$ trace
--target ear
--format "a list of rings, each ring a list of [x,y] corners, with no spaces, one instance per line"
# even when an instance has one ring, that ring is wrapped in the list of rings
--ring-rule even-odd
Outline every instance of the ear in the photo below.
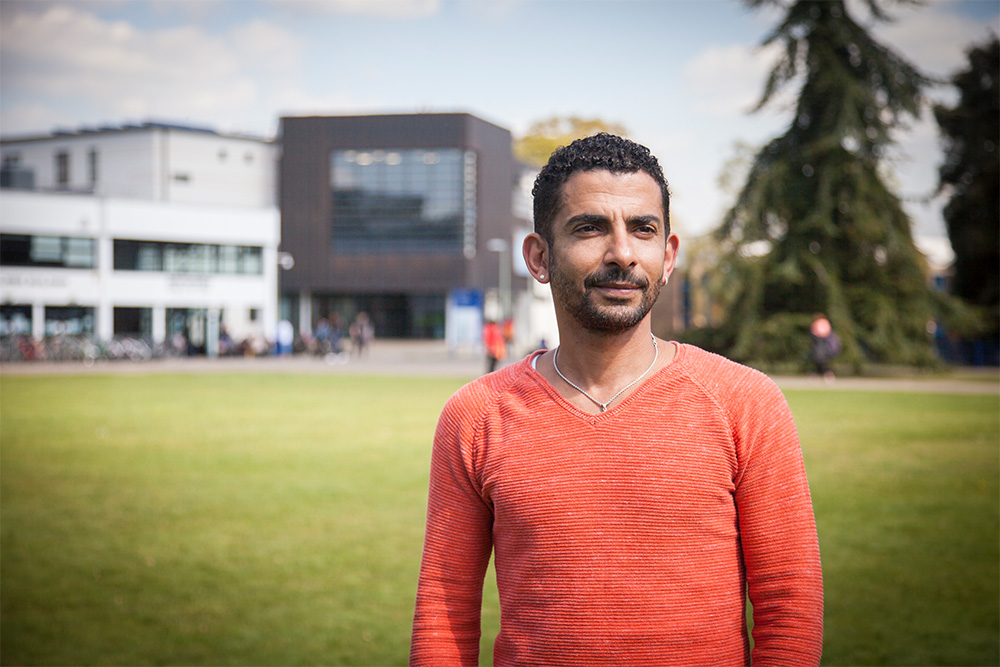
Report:
[[[539,282],[544,284],[549,282],[550,278],[549,265],[549,250],[548,245],[542,237],[536,233],[530,233],[525,237],[522,247],[522,252],[525,263],[532,276]]]
[[[664,285],[675,267],[679,249],[679,238],[674,234],[670,234],[666,242],[663,277],[663,283]]]

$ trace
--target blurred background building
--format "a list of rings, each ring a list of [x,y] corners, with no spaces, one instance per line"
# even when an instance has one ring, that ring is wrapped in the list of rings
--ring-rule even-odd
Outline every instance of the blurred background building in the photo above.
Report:
[[[274,345],[281,320],[289,322],[299,343],[332,324],[346,337],[350,323],[363,313],[372,320],[376,337],[446,339],[450,348],[479,350],[485,321],[507,322],[512,356],[559,342],[549,288],[530,279],[521,254],[522,238],[532,230],[531,188],[537,170],[515,160],[510,131],[466,113],[396,115],[284,117],[276,141],[223,135],[209,129],[153,122],[1,139],[0,254],[0,337],[29,336],[37,340],[71,335],[103,341],[126,337],[175,353],[221,355],[251,340],[260,352]],[[681,278],[664,290],[654,312],[654,331],[669,339],[685,327],[686,299]]]
[[[223,332],[233,339],[273,338],[277,319],[277,255],[281,229],[274,194],[276,148],[272,142],[247,137],[225,136],[206,129],[149,123],[2,140],[2,193],[0,207],[0,335],[30,335],[36,339],[59,335],[75,335],[107,340],[120,335],[140,338],[155,346],[173,342],[182,350],[216,354]]]
[[[514,161],[510,131],[466,113],[324,117],[286,117],[281,119],[280,202],[283,232],[282,249],[295,257],[295,267],[281,275],[281,313],[301,330],[308,331],[321,319],[349,322],[362,312],[371,316],[377,336],[393,338],[446,338],[452,346],[480,345],[483,320],[514,320],[514,334],[528,347],[555,326],[544,317],[547,290],[528,290],[529,281],[521,257],[521,241],[531,228],[530,193],[524,192],[524,169]]]

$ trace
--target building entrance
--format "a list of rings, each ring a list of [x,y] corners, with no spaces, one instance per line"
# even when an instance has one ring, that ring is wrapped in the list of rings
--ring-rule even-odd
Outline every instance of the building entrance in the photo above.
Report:
[[[206,345],[207,337],[207,310],[196,308],[168,308],[166,312],[166,338],[167,344],[172,346],[177,353],[189,355],[204,355],[207,351]]]
[[[311,310],[313,317],[313,328],[320,319],[332,320],[340,323],[346,336],[348,327],[360,313],[367,313],[374,325],[376,338],[399,338],[416,339],[443,338],[445,329],[445,294],[418,295],[396,294],[361,295],[325,294],[311,296]]]

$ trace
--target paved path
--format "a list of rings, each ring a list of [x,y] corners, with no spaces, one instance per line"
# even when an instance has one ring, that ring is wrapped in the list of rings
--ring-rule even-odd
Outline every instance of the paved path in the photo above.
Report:
[[[159,373],[179,373],[183,374],[233,372],[407,375],[473,378],[485,372],[485,360],[473,349],[450,351],[443,341],[375,341],[368,355],[363,358],[327,359],[300,355],[292,357],[234,358],[183,358],[154,360],[142,362],[114,361],[99,361],[89,365],[78,362],[23,362],[0,365],[0,376],[30,375],[109,374],[141,375]],[[977,369],[930,377],[900,378],[870,378],[842,377],[830,382],[817,377],[774,377],[781,389],[821,389],[976,394],[991,394],[1000,397],[1000,369]]]

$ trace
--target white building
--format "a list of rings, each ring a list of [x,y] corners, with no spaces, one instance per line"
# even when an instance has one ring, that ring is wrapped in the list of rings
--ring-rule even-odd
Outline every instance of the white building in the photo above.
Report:
[[[0,140],[2,167],[0,199],[0,335],[29,334],[38,339],[61,333],[85,335],[107,340],[117,336],[141,337],[156,345],[183,335],[191,346],[215,355],[223,329],[236,341],[255,336],[273,341],[277,322],[277,282],[280,218],[275,203],[276,145],[263,140],[221,135],[205,130],[148,123],[141,125],[38,137]]]
[[[514,275],[528,278],[526,290],[514,296],[512,305],[515,324],[515,336],[513,356],[529,353],[543,344],[551,349],[559,344],[559,337],[550,285],[540,283],[531,278],[523,256],[522,248],[525,237],[533,231],[533,207],[532,188],[539,169],[520,163],[518,177],[513,189],[512,211],[516,222],[511,241],[511,258]]]

